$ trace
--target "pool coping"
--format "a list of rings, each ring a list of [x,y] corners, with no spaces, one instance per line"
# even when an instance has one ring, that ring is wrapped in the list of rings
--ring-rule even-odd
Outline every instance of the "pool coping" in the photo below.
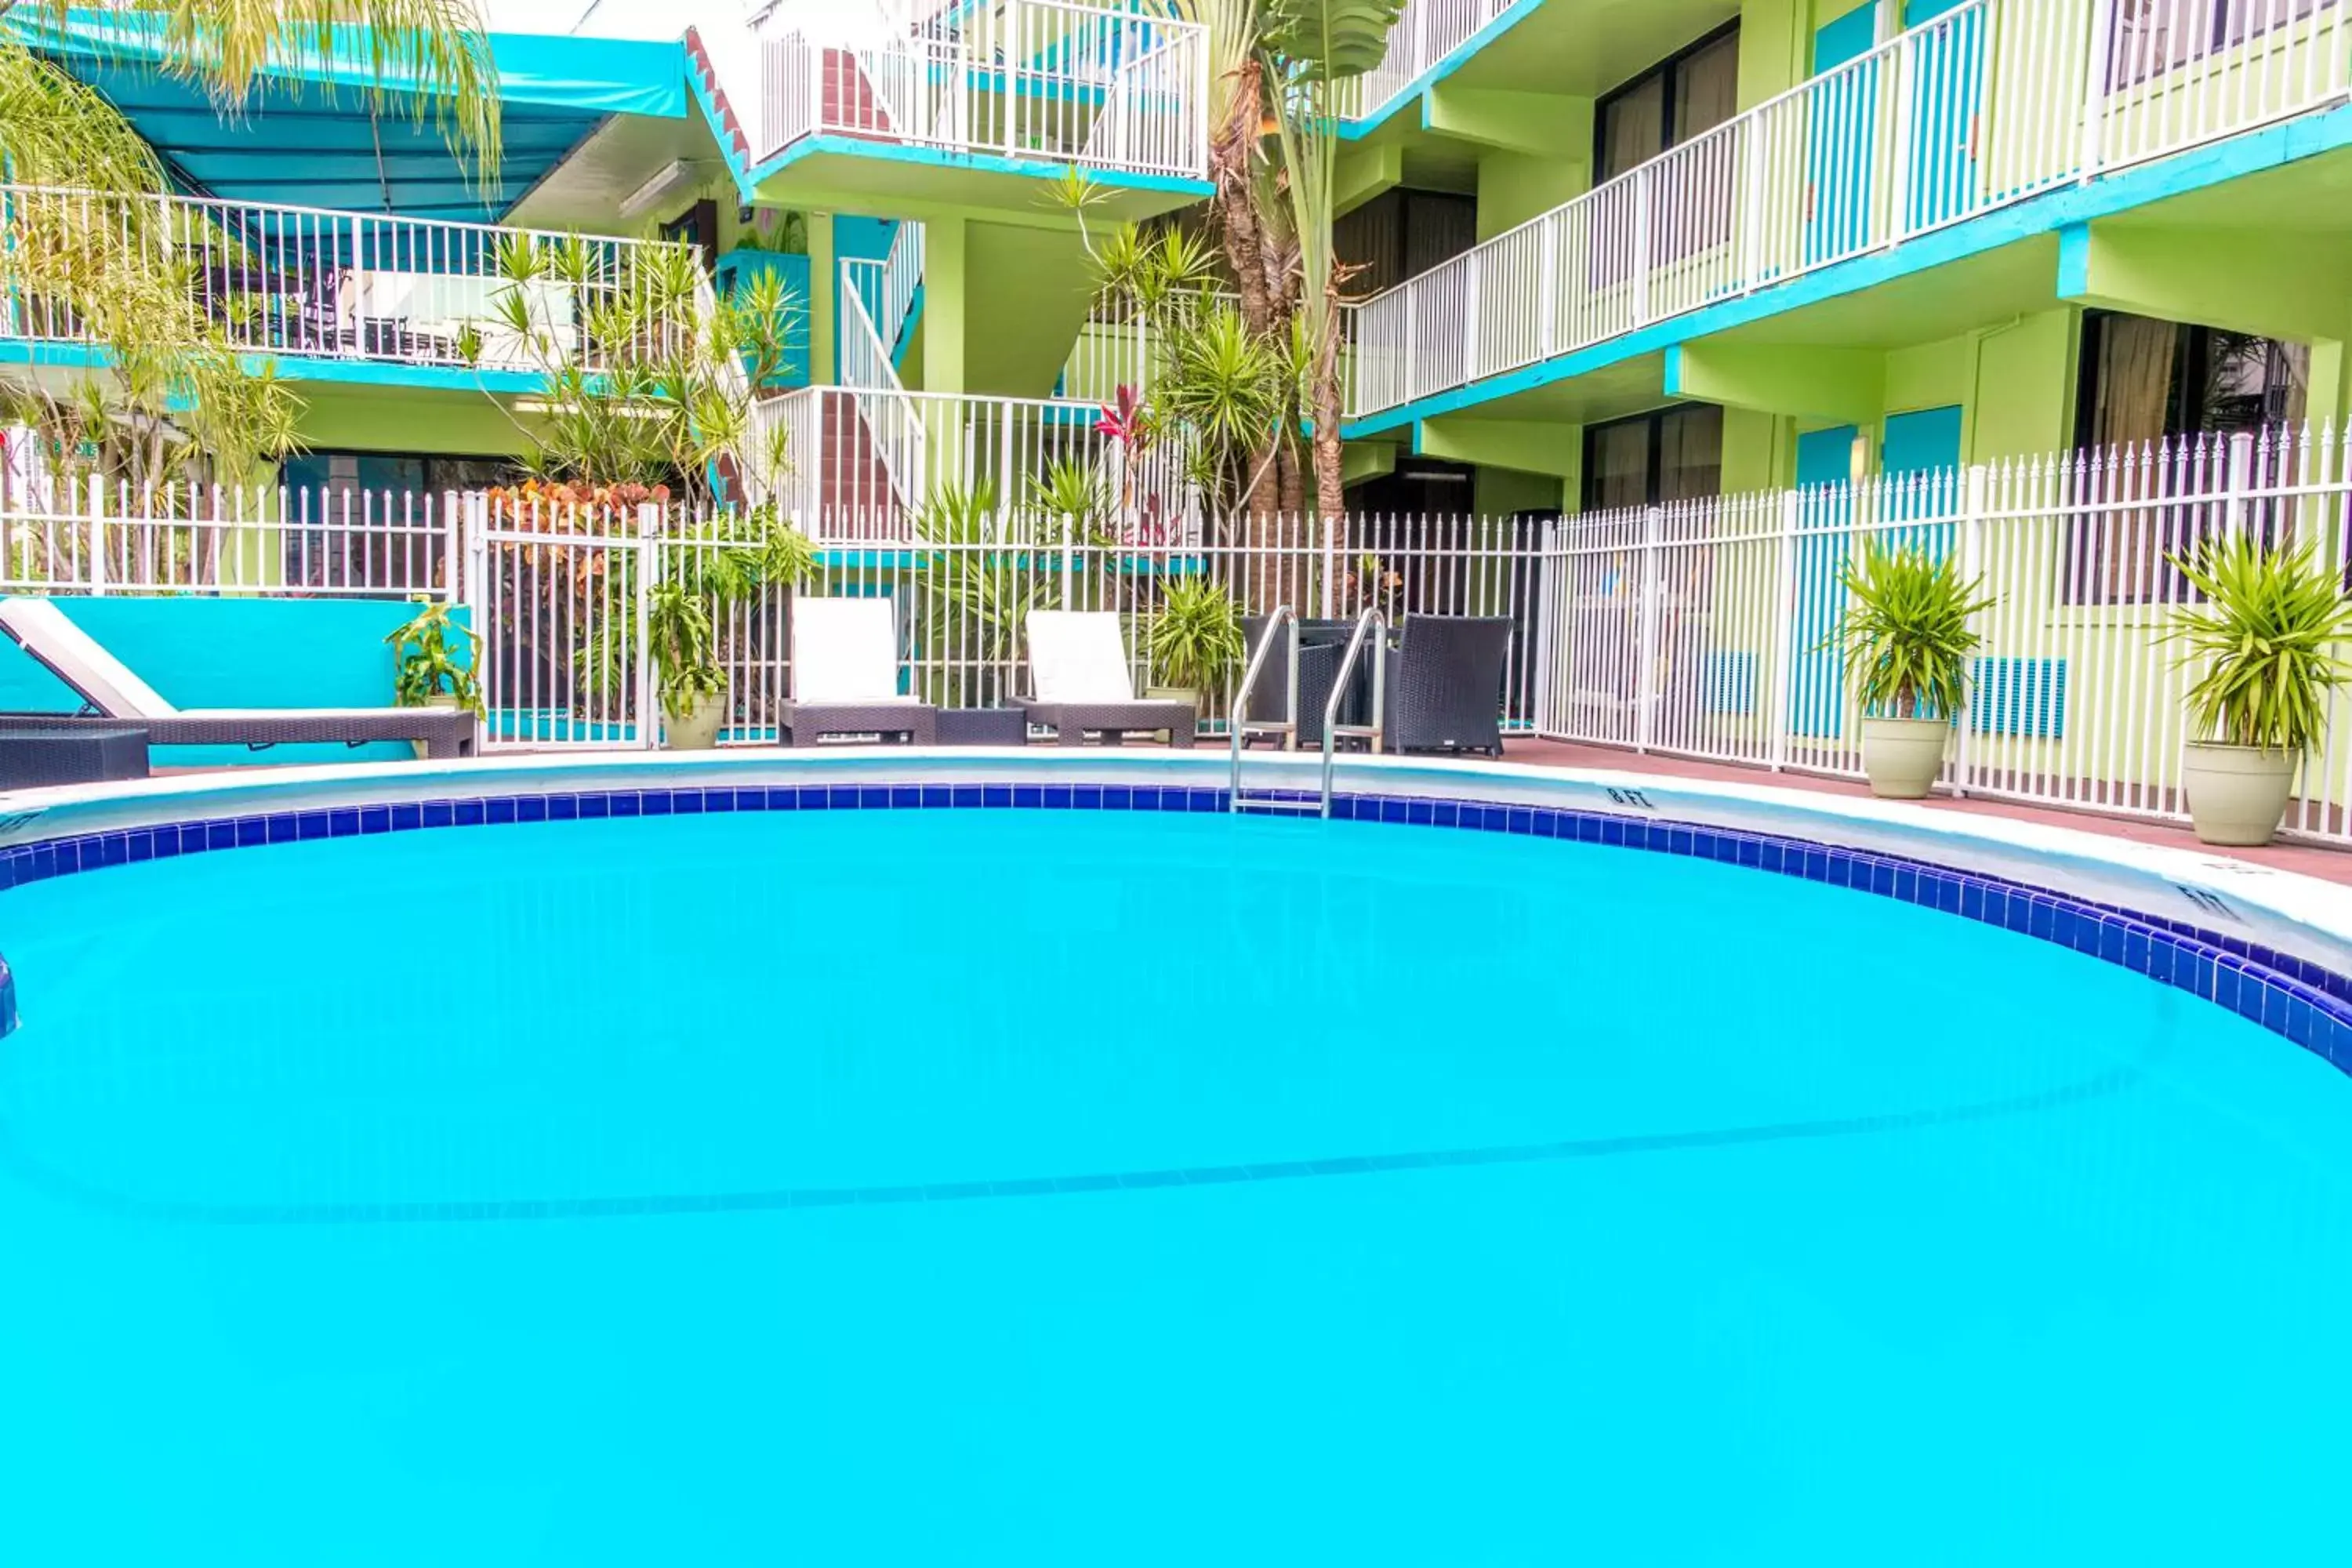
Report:
[[[1339,764],[1333,816],[1345,820],[1495,831],[1689,856],[1889,897],[2070,947],[2225,1006],[2352,1073],[2352,889],[2250,863],[2000,817],[1958,818],[1895,803],[1626,772],[1356,756]],[[48,878],[187,854],[396,831],[625,816],[827,809],[1112,809],[1217,814],[1229,809],[1230,761],[1223,753],[843,747],[813,752],[736,748],[717,752],[509,756],[467,762],[341,764],[0,793],[0,890]],[[1307,755],[1253,753],[1244,763],[1244,795],[1296,803],[1318,799],[1319,763]],[[0,981],[0,1035],[12,1021],[8,990]]]

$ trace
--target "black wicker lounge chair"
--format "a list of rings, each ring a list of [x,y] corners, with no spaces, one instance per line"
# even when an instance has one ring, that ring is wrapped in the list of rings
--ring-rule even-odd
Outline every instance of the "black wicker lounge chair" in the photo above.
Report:
[[[1405,620],[1396,647],[1387,653],[1383,743],[1387,751],[1453,751],[1502,756],[1500,721],[1507,661],[1515,623],[1508,617],[1459,617],[1412,616]]]
[[[888,597],[797,597],[791,609],[792,699],[779,708],[779,725],[783,742],[793,747],[816,745],[824,735],[904,735],[912,745],[935,744],[938,709],[898,693],[899,667],[894,605]]]
[[[1127,733],[1166,731],[1173,747],[1191,748],[1195,744],[1198,716],[1192,703],[1137,699],[1116,613],[1103,612],[1031,611],[1026,621],[1034,694],[1017,700],[1031,725],[1053,729],[1060,745],[1082,745],[1087,731],[1097,732],[1106,745],[1118,745]]]
[[[475,747],[476,720],[462,710],[426,708],[181,710],[172,705],[47,599],[16,597],[0,600],[0,631],[51,671],[83,700],[89,714],[146,731],[151,745],[239,744],[257,749],[282,743],[339,742],[352,745],[382,741],[422,742],[434,759],[470,756]]]

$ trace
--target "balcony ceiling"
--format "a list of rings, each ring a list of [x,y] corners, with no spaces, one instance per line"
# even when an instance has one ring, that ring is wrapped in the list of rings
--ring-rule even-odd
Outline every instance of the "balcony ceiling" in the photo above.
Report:
[[[1603,93],[1741,14],[1737,0],[1547,0],[1461,65],[1451,79],[1465,87],[1585,96]]]
[[[226,199],[435,218],[495,221],[614,115],[684,119],[687,107],[683,52],[678,45],[494,34],[502,109],[501,159],[495,187],[482,189],[476,159],[452,152],[439,129],[402,110],[372,113],[362,65],[273,71],[246,103],[225,114],[200,90],[161,71],[144,39],[83,12],[61,31],[41,16],[18,10],[4,24],[12,34],[58,60],[121,109],[190,189]]]

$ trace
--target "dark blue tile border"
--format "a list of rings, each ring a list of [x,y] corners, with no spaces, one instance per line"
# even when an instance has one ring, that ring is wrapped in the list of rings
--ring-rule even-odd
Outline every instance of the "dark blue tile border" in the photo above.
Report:
[[[2226,933],[2006,879],[1940,867],[1930,862],[1706,825],[1569,809],[1439,798],[1348,794],[1333,798],[1334,818],[1562,839],[1707,860],[1894,899],[2069,948],[2213,1002],[2352,1072],[2352,976]],[[657,789],[475,797],[200,820],[38,841],[0,849],[0,890],[58,877],[157,858],[280,843],[484,825],[766,811],[929,809],[1069,809],[1208,814],[1230,809],[1225,789],[1180,785],[831,785]],[[16,1026],[16,998],[5,961],[0,961],[0,1037]],[[1276,792],[1273,797],[1297,803],[1317,798],[1303,792]]]

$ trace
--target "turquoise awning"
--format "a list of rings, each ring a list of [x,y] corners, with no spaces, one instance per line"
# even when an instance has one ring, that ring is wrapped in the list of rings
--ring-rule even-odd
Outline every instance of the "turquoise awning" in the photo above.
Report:
[[[226,199],[425,217],[494,221],[612,115],[682,118],[689,106],[682,44],[518,34],[491,34],[503,121],[499,177],[495,190],[481,189],[474,159],[453,153],[429,110],[422,120],[399,107],[374,112],[364,35],[338,39],[337,58],[272,69],[245,103],[224,114],[201,89],[166,73],[158,64],[152,16],[78,11],[62,29],[47,15],[16,10],[0,22],[11,35],[63,64],[116,104],[190,188]]]

